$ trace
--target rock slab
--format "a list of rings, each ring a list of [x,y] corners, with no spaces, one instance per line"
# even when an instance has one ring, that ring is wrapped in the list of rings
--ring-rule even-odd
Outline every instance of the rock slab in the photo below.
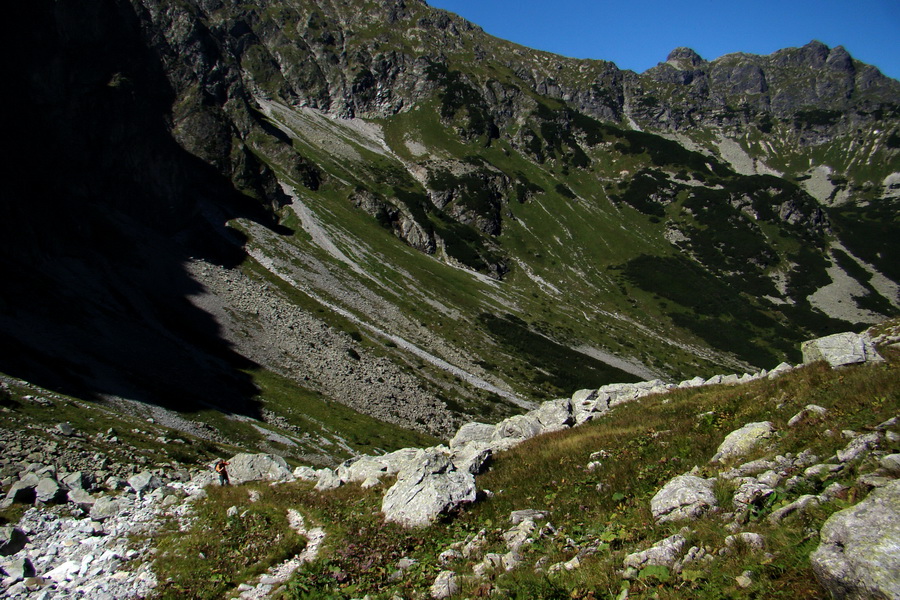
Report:
[[[896,480],[882,488],[873,490],[866,499],[852,507],[833,514],[825,523],[820,534],[821,544],[811,556],[812,568],[821,585],[830,591],[834,598],[858,599],[871,598],[900,598],[900,480]]]

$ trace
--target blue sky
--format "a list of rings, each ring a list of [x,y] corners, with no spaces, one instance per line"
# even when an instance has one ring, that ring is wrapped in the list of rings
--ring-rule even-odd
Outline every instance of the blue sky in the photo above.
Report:
[[[900,0],[759,0],[751,2],[735,0],[555,0],[426,0],[432,6],[449,10],[479,25],[489,34],[530,47],[572,57],[611,60],[621,68],[641,72],[665,60],[671,50],[680,46],[691,47],[708,61],[731,52],[769,54],[781,48],[801,46],[816,38],[830,47],[843,45],[854,58],[874,65],[891,78],[900,79]]]

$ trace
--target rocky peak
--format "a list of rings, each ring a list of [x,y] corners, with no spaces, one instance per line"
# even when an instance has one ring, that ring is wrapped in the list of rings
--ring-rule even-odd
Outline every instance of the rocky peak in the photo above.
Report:
[[[681,70],[690,70],[695,69],[706,62],[703,58],[692,49],[685,47],[679,47],[670,52],[665,63]]]

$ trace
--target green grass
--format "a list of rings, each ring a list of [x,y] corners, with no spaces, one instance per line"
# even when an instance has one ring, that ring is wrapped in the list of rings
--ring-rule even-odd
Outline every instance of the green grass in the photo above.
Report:
[[[507,552],[500,534],[509,528],[507,518],[511,510],[530,508],[545,510],[559,535],[545,537],[523,548],[524,564],[510,573],[500,572],[466,587],[459,598],[496,591],[508,598],[574,598],[599,600],[617,598],[624,584],[634,599],[796,598],[813,600],[823,595],[809,568],[809,556],[819,542],[808,531],[818,530],[829,515],[863,498],[865,491],[856,484],[857,475],[875,468],[868,462],[845,469],[835,480],[850,487],[846,496],[775,526],[764,520],[767,513],[791,501],[799,492],[779,488],[769,505],[749,514],[743,530],[761,533],[767,542],[765,556],[741,547],[707,565],[676,574],[664,569],[647,569],[628,584],[619,575],[624,557],[678,531],[682,524],[655,524],[649,509],[650,499],[666,481],[697,466],[704,477],[718,472],[707,463],[726,434],[751,421],[772,420],[778,431],[775,446],[749,454],[744,460],[809,449],[825,459],[847,443],[839,434],[827,435],[823,431],[863,431],[897,414],[900,403],[900,352],[887,351],[887,363],[832,370],[820,362],[779,377],[734,387],[721,386],[677,391],[619,406],[603,419],[569,430],[535,438],[496,457],[490,471],[478,477],[478,489],[493,491],[493,495],[426,529],[408,530],[383,522],[379,511],[382,489],[362,490],[353,484],[328,493],[315,492],[307,483],[252,487],[261,494],[260,508],[273,521],[289,507],[299,510],[309,523],[325,526],[328,538],[319,559],[296,572],[281,594],[284,600],[319,598],[347,599],[368,596],[374,600],[423,596],[441,569],[467,573],[480,558],[458,559],[442,565],[436,555],[483,529],[487,540],[484,552]],[[158,560],[156,570],[169,589],[195,597],[208,597],[209,577],[187,576],[194,567],[208,574],[227,572],[227,560],[246,542],[227,537],[215,557],[198,566],[193,558],[207,543],[200,534],[223,526],[222,515],[229,505],[245,506],[239,487],[228,490],[213,489],[210,498],[200,501],[198,515],[181,545],[174,545],[175,532],[162,534],[157,543],[169,562]],[[689,524],[688,545],[706,545],[714,552],[730,532],[714,513]],[[575,572],[535,573],[531,566],[544,556],[549,564],[571,559],[579,547],[596,547]],[[790,417],[811,402],[829,409],[824,422],[787,427]],[[279,556],[274,547],[261,558],[254,555],[243,574],[254,573]],[[749,569],[757,575],[748,589],[738,587],[734,578]],[[393,576],[400,558],[413,558],[417,564],[399,577]],[[734,485],[719,483],[716,492],[721,501],[729,501]],[[603,450],[600,469],[586,470],[591,454]],[[285,529],[275,527],[257,534],[275,540]],[[228,575],[219,594],[238,581],[237,576]],[[818,493],[825,484],[813,484],[802,493]],[[888,453],[899,450],[896,443],[880,448]]]

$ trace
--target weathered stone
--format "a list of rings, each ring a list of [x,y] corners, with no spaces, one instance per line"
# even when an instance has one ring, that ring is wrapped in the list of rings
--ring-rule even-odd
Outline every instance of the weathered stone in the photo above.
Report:
[[[97,499],[90,511],[90,518],[97,521],[103,521],[109,518],[113,517],[119,513],[121,507],[119,501],[115,498],[108,496],[102,496]]]
[[[787,517],[795,513],[802,513],[810,507],[815,506],[819,504],[819,500],[816,496],[810,495],[803,495],[793,502],[771,513],[766,519],[772,523],[779,523]]]
[[[384,496],[382,504],[382,511],[387,521],[399,523],[409,527],[424,526],[432,523],[438,515],[453,509],[461,504],[475,501],[476,491],[474,476],[470,473],[458,471],[447,456],[441,452],[433,450],[420,451],[419,458],[398,474],[397,480]]]
[[[318,472],[318,481],[315,487],[316,490],[321,491],[326,491],[340,487],[343,483],[340,477],[333,471],[329,469],[323,469]]]
[[[713,492],[713,481],[687,474],[676,477],[667,483],[651,500],[651,510],[654,517],[658,522],[666,522],[697,518],[712,507],[717,506],[717,501]]]
[[[156,475],[148,471],[144,471],[133,476],[128,479],[128,485],[140,496],[161,487],[163,483]]]
[[[23,531],[17,527],[9,526],[0,527],[0,555],[6,556],[14,554],[20,551],[25,546],[28,541],[27,537]]]
[[[828,590],[834,598],[863,599],[874,598],[900,598],[900,486],[900,479],[886,486],[872,491],[866,499],[854,506],[834,514],[825,522],[820,535],[820,545],[811,556],[812,568],[821,585]]]
[[[746,454],[757,448],[774,435],[775,429],[772,423],[768,421],[750,423],[728,434],[711,460],[711,462],[723,462]]]
[[[75,434],[75,430],[71,424],[67,422],[63,422],[56,425],[57,432],[64,436],[71,436]]]
[[[26,578],[35,576],[36,574],[35,568],[28,557],[13,559],[12,561],[4,565],[0,570],[5,571],[8,577],[9,577],[16,581],[20,581]]]
[[[851,440],[844,449],[838,451],[836,455],[838,461],[842,463],[853,462],[862,458],[878,446],[882,435],[878,432],[871,433],[858,436]]]
[[[498,423],[492,436],[491,444],[496,448],[501,449],[507,449],[541,433],[543,429],[539,419],[532,415],[527,414],[525,415],[517,415],[506,419]]]
[[[229,459],[228,473],[232,484],[238,484],[250,481],[289,481],[293,479],[293,475],[287,463],[282,457],[271,454],[253,454],[241,453]]]
[[[475,422],[470,422],[462,426],[451,440],[449,446],[452,451],[474,442],[487,443],[491,441],[496,426],[487,424]]]
[[[479,442],[472,442],[464,446],[452,454],[452,461],[458,470],[470,473],[474,475],[482,473],[490,462],[493,454],[493,450],[491,446],[487,444]]]
[[[811,423],[820,420],[827,413],[827,409],[818,405],[810,404],[795,415],[788,421],[788,427],[794,427],[803,424]]]
[[[590,420],[609,411],[610,396],[608,393],[597,390],[581,390],[573,394],[571,401],[575,424],[581,424]]]
[[[93,475],[82,471],[77,471],[64,476],[61,482],[64,486],[71,490],[76,489],[88,490],[93,485],[94,481]]]
[[[349,460],[340,465],[336,471],[336,475],[345,483],[356,482],[361,482],[371,478],[379,478],[387,474],[388,468],[386,464],[377,457],[365,456],[361,456]]]
[[[880,467],[887,472],[896,476],[900,474],[900,454],[891,454],[881,458],[879,462]]]
[[[663,566],[672,568],[682,554],[686,540],[682,534],[675,534],[658,542],[648,549],[643,551],[630,554],[624,558],[623,564],[627,568],[640,569],[649,566]]]
[[[725,539],[726,548],[733,548],[736,546],[741,545],[749,549],[756,551],[760,551],[764,549],[765,545],[765,540],[760,534],[751,532],[742,532],[737,534],[727,536]]]
[[[48,477],[44,477],[39,482],[35,489],[35,501],[45,503],[53,503],[62,500],[64,495],[64,491],[55,479]]]
[[[304,481],[316,481],[318,478],[317,471],[311,467],[307,466],[297,466],[292,473],[295,478]]]
[[[803,362],[806,364],[822,360],[826,361],[832,367],[869,362],[880,362],[884,360],[878,353],[874,345],[868,335],[848,332],[832,335],[805,342],[800,346],[803,356]]]
[[[516,525],[524,521],[529,520],[534,521],[543,520],[547,518],[546,512],[533,509],[525,509],[511,512],[509,517],[511,524]]]
[[[735,509],[742,510],[754,506],[760,506],[766,499],[776,492],[773,488],[753,478],[749,478],[742,482],[735,492],[733,498],[733,505]]]
[[[575,422],[572,412],[572,403],[570,399],[566,398],[544,402],[536,409],[532,410],[528,414],[536,418],[541,425],[541,433],[547,433],[562,430],[572,426]]]
[[[437,577],[430,589],[431,597],[437,600],[448,598],[458,593],[460,588],[458,581],[458,577],[456,573],[452,571],[442,571]]]

